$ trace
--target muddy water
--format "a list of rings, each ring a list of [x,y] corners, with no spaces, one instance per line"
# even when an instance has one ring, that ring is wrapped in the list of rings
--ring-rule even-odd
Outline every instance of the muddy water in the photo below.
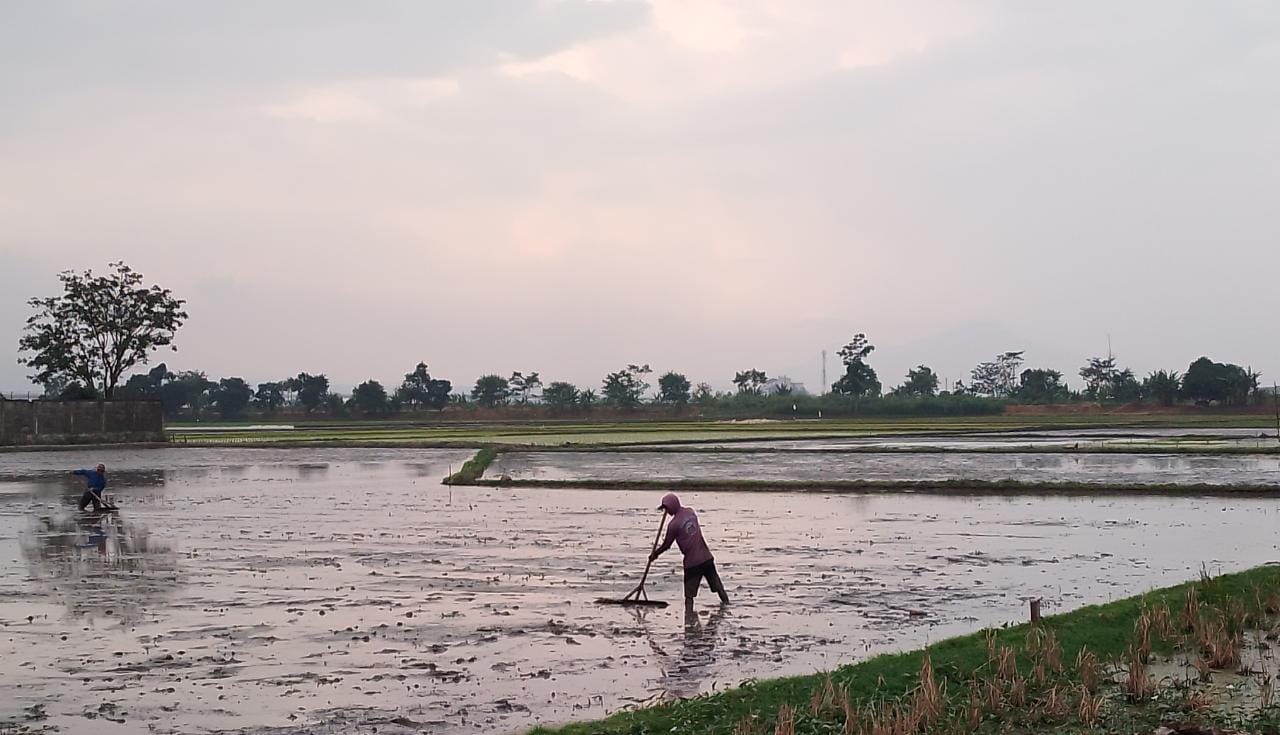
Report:
[[[800,450],[835,450],[851,448],[877,448],[909,449],[930,448],[962,450],[967,449],[1034,448],[1083,448],[1140,445],[1146,446],[1166,444],[1179,446],[1212,448],[1233,447],[1265,448],[1276,446],[1275,426],[1247,428],[1189,428],[1071,429],[1025,432],[983,432],[964,434],[943,434],[912,436],[877,436],[817,439],[780,439],[741,441],[717,443],[700,443],[701,447]]]
[[[664,556],[651,576],[651,596],[678,604],[644,613],[591,604],[598,595],[623,595],[638,577],[657,522],[651,493],[448,489],[438,479],[467,452],[396,450],[188,450],[4,455],[0,462],[0,720],[71,732],[516,732],[536,723],[599,716],[631,704],[729,686],[751,677],[809,672],[1024,616],[1025,598],[1044,597],[1050,609],[1071,608],[1194,577],[1203,566],[1228,571],[1276,559],[1280,501],[1191,498],[960,498],[701,493],[684,499],[698,509],[734,604],[723,611],[703,593],[693,619],[683,615],[677,559]],[[124,511],[97,523],[70,508],[80,488],[65,469],[106,461]]]
[[[1191,455],[958,453],[954,454],[852,453],[779,453],[563,452],[514,452],[501,454],[489,470],[489,476],[506,474],[518,479],[592,480],[671,480],[685,478],[737,480],[894,480],[1011,479],[1032,482],[1083,482],[1153,484],[1167,483],[1208,484],[1280,485],[1280,456]]]

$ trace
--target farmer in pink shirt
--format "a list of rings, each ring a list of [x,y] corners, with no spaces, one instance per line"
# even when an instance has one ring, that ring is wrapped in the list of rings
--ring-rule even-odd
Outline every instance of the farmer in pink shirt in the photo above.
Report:
[[[671,516],[664,543],[652,552],[650,560],[654,560],[676,543],[683,555],[684,581],[686,607],[691,608],[702,578],[706,578],[709,589],[719,594],[722,604],[728,604],[729,598],[715,567],[714,560],[701,531],[697,516],[691,508],[682,507],[676,494],[669,493],[663,497],[659,508]]]

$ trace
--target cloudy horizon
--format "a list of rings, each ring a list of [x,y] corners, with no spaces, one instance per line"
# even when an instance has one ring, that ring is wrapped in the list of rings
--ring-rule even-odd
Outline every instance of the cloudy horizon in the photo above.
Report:
[[[869,360],[887,390],[919,363],[952,382],[1003,350],[1026,350],[1027,366],[1059,369],[1076,388],[1085,359],[1108,351],[1141,376],[1155,369],[1183,370],[1199,356],[1251,366],[1268,386],[1280,376],[1280,346],[1265,339],[1279,306],[1276,190],[1280,192],[1280,7],[1264,3],[937,3],[674,0],[215,4],[18,0],[0,9],[0,358],[0,391],[29,389],[16,349],[31,297],[58,293],[57,273],[126,263],[189,302],[177,352],[155,355],[171,367],[257,382],[322,371],[340,388],[372,378],[394,385],[420,360],[464,391],[479,374],[522,371],[595,388],[606,373],[637,362],[727,389],[734,372],[753,367],[819,388],[822,350],[828,351],[828,383],[838,377],[836,350],[858,331],[878,347]]]

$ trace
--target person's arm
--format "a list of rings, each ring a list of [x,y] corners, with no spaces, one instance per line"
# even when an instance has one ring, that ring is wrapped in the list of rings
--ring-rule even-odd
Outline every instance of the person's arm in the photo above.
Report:
[[[675,540],[676,532],[675,525],[669,525],[666,534],[665,539],[663,544],[652,552],[650,557],[650,561],[657,559],[663,553],[669,549]]]
[[[84,469],[77,469],[71,472],[72,475],[83,476],[88,476],[90,470]]]

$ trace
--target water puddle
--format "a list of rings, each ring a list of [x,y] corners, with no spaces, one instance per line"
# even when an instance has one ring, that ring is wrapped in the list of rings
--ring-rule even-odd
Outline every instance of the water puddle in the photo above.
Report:
[[[573,480],[577,481],[706,479],[719,480],[836,481],[847,480],[940,481],[957,479],[1150,484],[1230,484],[1280,486],[1280,457],[1264,455],[1095,454],[1020,454],[1016,453],[924,454],[883,453],[811,454],[788,452],[745,454],[736,453],[606,452],[530,452],[502,452],[491,466],[488,476],[508,475],[516,479]]]

